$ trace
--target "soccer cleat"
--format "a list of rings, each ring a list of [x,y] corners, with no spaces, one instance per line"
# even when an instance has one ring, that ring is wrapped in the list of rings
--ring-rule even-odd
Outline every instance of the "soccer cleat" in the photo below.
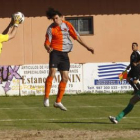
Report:
[[[118,122],[115,117],[111,116],[109,116],[109,119],[112,123],[117,124]]]
[[[44,107],[49,107],[49,99],[44,99]]]
[[[55,101],[54,106],[55,108],[59,108],[64,111],[67,111],[67,108],[63,106],[63,104],[61,102],[57,103]]]

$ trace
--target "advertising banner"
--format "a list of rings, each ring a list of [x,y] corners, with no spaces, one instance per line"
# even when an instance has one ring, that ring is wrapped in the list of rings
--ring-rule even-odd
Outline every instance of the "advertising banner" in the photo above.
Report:
[[[20,93],[22,96],[29,95],[40,95],[44,94],[44,84],[46,80],[46,78],[48,74],[48,65],[44,65],[40,64],[42,65],[22,65],[20,68],[20,75],[22,76],[22,80],[20,82]]]
[[[47,64],[42,64],[38,65],[24,65],[20,67],[20,75],[22,76],[22,80],[20,80],[20,93],[22,96],[27,95],[44,95],[45,89],[45,82],[49,72],[49,65]],[[82,64],[71,64],[70,69],[69,75],[69,79],[67,85],[65,94],[66,93],[80,93],[83,91],[83,87],[82,82],[83,84],[82,69]],[[60,72],[57,71],[55,77],[54,77],[52,86],[51,90],[50,95],[56,95],[58,91],[58,85],[61,80]]]
[[[107,93],[120,92],[124,92],[132,90],[132,87],[128,84],[126,80],[124,80],[120,81],[119,77],[119,73],[120,74],[125,70],[129,63],[125,62],[116,63],[98,63],[76,64],[71,64],[70,67],[69,75],[69,79],[67,84],[65,93],[69,94],[73,94],[86,92],[93,93]],[[28,95],[44,95],[45,91],[45,82],[49,72],[49,65],[47,64],[38,64],[37,65],[33,65],[11,66],[0,66],[0,96],[11,96],[15,95],[19,96],[19,95],[23,96]],[[58,86],[61,80],[61,76],[59,71],[57,71],[53,80],[53,82],[51,90],[50,95],[56,95],[58,91]]]
[[[128,84],[126,80],[124,80],[120,81],[119,77],[118,77],[120,73],[122,73],[126,68],[129,64],[130,63],[120,62],[116,63],[88,63],[83,65],[83,72],[84,78],[83,76],[84,86],[84,92],[99,93],[106,93],[121,92],[125,92],[131,90],[132,90],[131,86]]]
[[[0,96],[9,96],[13,95],[18,96],[19,94],[19,86],[21,78],[20,73],[19,75],[20,71],[19,70],[20,66],[0,66]]]

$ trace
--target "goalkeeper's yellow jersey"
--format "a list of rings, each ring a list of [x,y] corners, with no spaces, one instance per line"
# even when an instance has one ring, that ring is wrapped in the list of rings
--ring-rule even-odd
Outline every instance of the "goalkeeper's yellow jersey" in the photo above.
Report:
[[[2,47],[2,43],[8,41],[9,37],[9,35],[7,33],[6,35],[0,34],[0,53],[1,55]]]

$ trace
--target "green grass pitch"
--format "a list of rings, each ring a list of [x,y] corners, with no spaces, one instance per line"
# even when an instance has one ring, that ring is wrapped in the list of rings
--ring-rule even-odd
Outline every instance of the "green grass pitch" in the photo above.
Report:
[[[62,103],[67,107],[68,111],[62,111],[53,107],[53,104],[57,96],[50,96],[50,107],[47,108],[43,106],[43,96],[37,96],[15,97],[0,97],[0,130],[53,130],[66,129],[89,130],[117,130],[115,131],[122,130],[140,130],[140,104],[138,103],[134,108],[132,112],[128,115],[117,125],[113,124],[108,120],[108,115],[112,115],[116,116],[127,104],[132,95],[128,94],[106,94],[108,95],[103,94],[99,95],[88,94],[80,95],[67,95],[63,97]]]

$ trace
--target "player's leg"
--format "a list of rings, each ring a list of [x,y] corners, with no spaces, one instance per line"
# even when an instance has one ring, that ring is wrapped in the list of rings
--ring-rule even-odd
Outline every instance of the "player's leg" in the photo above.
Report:
[[[61,101],[63,97],[63,95],[65,91],[66,86],[68,79],[68,71],[61,71],[60,74],[61,72],[61,77],[62,79],[60,83],[59,82],[59,86],[58,89],[59,89],[57,98],[56,102],[61,102]]]
[[[49,74],[46,80],[45,85],[45,91],[44,102],[44,106],[47,107],[49,106],[49,96],[52,85],[52,82],[56,72],[56,68],[50,68],[49,70]]]
[[[53,51],[50,53],[49,66],[49,74],[46,80],[45,85],[45,91],[44,102],[44,106],[47,107],[49,106],[49,96],[52,85],[52,82],[55,75],[57,66],[58,66],[59,58],[57,51]]]
[[[126,108],[115,117],[111,116],[109,116],[109,118],[111,122],[116,124],[117,123],[125,116],[129,113],[130,113],[134,106],[139,100],[140,102],[140,98],[138,94],[140,94],[138,92],[140,92],[140,91],[138,91],[136,95],[135,95],[131,98],[129,103]]]
[[[59,72],[61,73],[61,80],[59,84],[57,97],[56,101],[54,105],[54,107],[57,107],[61,109],[62,110],[66,111],[67,110],[65,106],[64,108],[64,106],[61,102],[64,94],[65,92],[66,85],[68,80],[68,71],[63,71]]]
[[[69,58],[67,53],[62,53],[61,62],[60,64],[59,62],[58,68],[60,72],[61,76],[61,80],[59,84],[58,91],[58,93],[56,101],[54,105],[54,107],[56,107],[60,108],[60,109],[65,111],[67,110],[63,105],[61,102],[64,94],[65,92],[66,85],[69,78],[68,79],[68,75],[70,67],[70,63]]]
[[[119,115],[115,117],[109,116],[110,121],[114,123],[118,123],[121,119],[131,111],[136,103],[139,101],[140,101],[140,94],[139,96],[140,90],[140,86],[138,82],[139,75],[137,69],[134,69],[130,71],[129,76],[133,77],[133,83],[129,81],[131,81],[128,76],[128,79],[127,79],[134,89],[135,95],[131,98],[129,103],[125,109],[121,112],[118,114]]]

